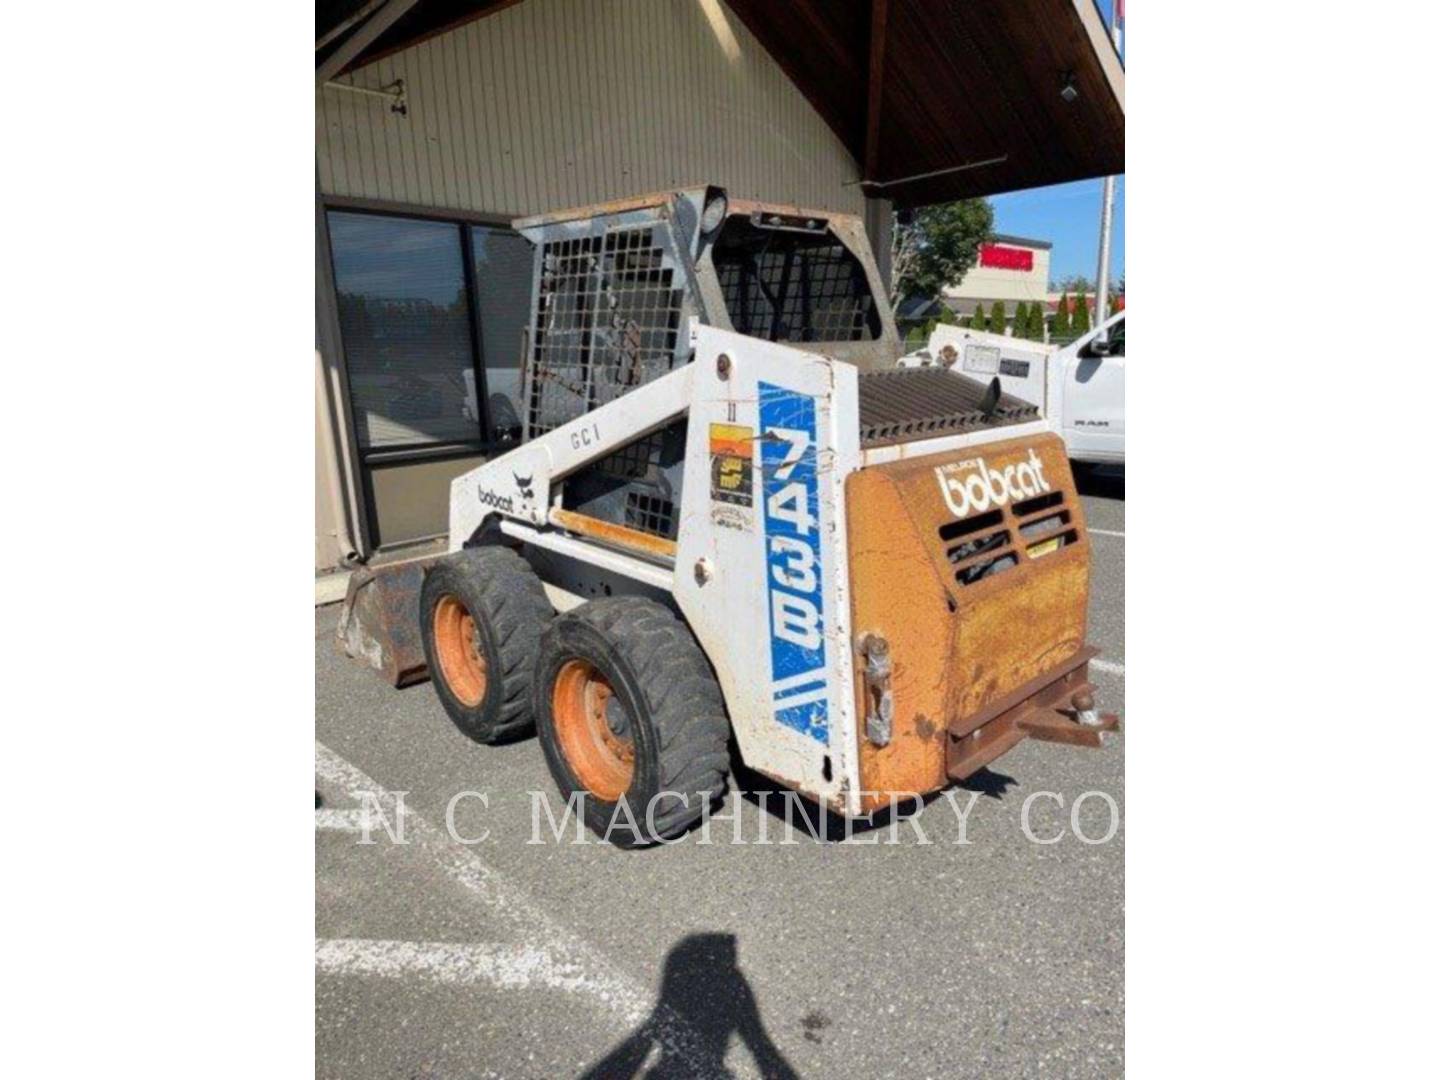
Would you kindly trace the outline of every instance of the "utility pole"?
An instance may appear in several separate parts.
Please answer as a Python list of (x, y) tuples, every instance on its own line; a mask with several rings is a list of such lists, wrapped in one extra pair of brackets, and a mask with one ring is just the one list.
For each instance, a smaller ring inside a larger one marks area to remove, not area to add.
[[(1108, 314), (1108, 298), (1110, 251), (1115, 189), (1115, 176), (1106, 176), (1103, 182), (1102, 202), (1100, 223), (1099, 260), (1096, 284), (1095, 313), (1095, 326), (1102, 325)], [(1124, 13), (1123, 0), (1112, 0), (1111, 34), (1118, 54), (1121, 48), (1121, 34), (1120, 23)], [(1100, 335), (1108, 339), (1108, 333)], [(1081, 302), (1085, 302), (1082, 293)]]

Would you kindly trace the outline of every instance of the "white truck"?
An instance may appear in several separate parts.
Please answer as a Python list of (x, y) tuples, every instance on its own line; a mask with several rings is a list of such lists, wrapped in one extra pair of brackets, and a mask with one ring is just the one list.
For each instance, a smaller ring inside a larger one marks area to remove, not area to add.
[(1125, 313), (1123, 309), (1071, 344), (1060, 348), (1037, 342), (946, 325), (937, 325), (925, 350), (901, 359), (901, 366), (943, 365), (971, 378), (985, 381), (998, 377), (1003, 391), (1041, 407), (1052, 429), (1064, 439), (1070, 460), (1087, 464), (1123, 464), (1125, 424)]

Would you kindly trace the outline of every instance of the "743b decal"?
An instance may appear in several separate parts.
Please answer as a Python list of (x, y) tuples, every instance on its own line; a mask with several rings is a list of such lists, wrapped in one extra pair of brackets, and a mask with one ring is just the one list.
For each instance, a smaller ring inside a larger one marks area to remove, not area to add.
[(820, 556), (815, 399), (763, 381), (759, 384), (761, 468), (772, 686), (776, 721), (828, 744), (829, 699), (826, 691), (825, 618)]

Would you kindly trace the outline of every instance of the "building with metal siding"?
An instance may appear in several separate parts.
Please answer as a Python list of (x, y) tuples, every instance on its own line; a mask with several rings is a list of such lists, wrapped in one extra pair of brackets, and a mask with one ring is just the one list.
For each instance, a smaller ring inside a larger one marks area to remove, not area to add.
[[(696, 183), (719, 182), (736, 196), (863, 214), (857, 164), (841, 142), (742, 22), (717, 0), (527, 0), (358, 67), (334, 82), (375, 90), (404, 82), (404, 113), (385, 98), (322, 85), (316, 91), (316, 153), (319, 196), (326, 211), (480, 215), (491, 221)], [(446, 440), (393, 452), (363, 445), (364, 412), (350, 399), (330, 408), (362, 508), (347, 532), (330, 513), (317, 520), (317, 570), (336, 565), (346, 557), (422, 539), (444, 531), (449, 480), (482, 460), (486, 447), (479, 436), (468, 445)], [(317, 485), (334, 486), (341, 478), (317, 457)]]
[(382, 100), (321, 86), (316, 93), (316, 141), (320, 188), (323, 194), (516, 216), (698, 183), (720, 183), (736, 196), (860, 214), (865, 209), (857, 164), (838, 138), (742, 22), (719, 0), (528, 0), (368, 64), (335, 81), (377, 89), (404, 79), (407, 115), (392, 111)]

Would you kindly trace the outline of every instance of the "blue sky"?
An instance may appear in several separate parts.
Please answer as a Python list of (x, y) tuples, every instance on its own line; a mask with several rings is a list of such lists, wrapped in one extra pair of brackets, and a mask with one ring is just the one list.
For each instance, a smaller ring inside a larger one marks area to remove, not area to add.
[[(1100, 206), (1103, 181), (1099, 178), (993, 196), (990, 200), (995, 210), (995, 232), (1048, 241), (1054, 245), (1051, 255), (1050, 278), (1057, 281), (1078, 273), (1093, 281), (1097, 273)], [(1124, 276), (1125, 260), (1124, 194), (1126, 181), (1122, 175), (1117, 182), (1111, 249), (1111, 279)]]

